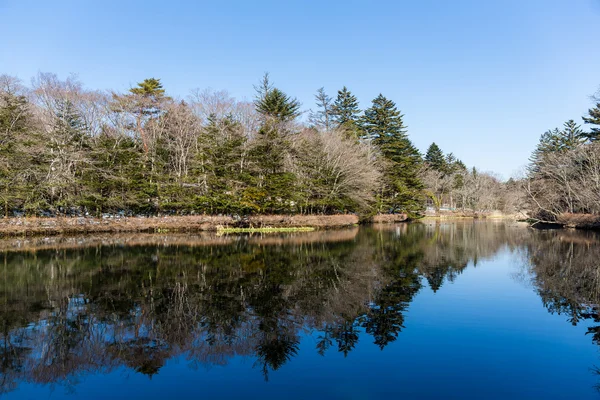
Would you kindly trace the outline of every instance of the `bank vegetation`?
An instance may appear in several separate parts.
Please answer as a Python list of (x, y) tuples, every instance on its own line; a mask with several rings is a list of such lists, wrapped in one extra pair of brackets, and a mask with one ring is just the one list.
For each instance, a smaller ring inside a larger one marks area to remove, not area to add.
[(251, 101), (237, 100), (224, 91), (194, 90), (185, 98), (170, 96), (159, 79), (147, 78), (125, 92), (90, 90), (73, 76), (62, 79), (52, 73), (39, 73), (28, 87), (15, 77), (0, 75), (0, 215), (4, 217), (113, 217), (195, 215), (222, 215), (237, 216), (268, 215), (353, 214), (368, 219), (375, 215), (398, 215), (394, 221), (422, 215), (427, 206), (475, 211), (512, 210), (515, 206), (504, 182), (492, 175), (468, 168), (451, 154), (445, 155), (433, 145), (424, 157), (411, 142), (403, 115), (394, 102), (380, 94), (363, 110), (357, 99), (345, 86), (332, 98), (322, 88), (317, 91), (314, 110), (304, 111), (297, 100), (273, 85), (267, 74), (255, 87), (257, 96)]

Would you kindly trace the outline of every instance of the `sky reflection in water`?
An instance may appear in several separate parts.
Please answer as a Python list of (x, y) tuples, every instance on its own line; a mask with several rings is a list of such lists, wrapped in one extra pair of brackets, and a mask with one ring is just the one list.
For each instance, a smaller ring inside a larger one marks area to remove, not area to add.
[(2, 330), (0, 388), (4, 398), (165, 398), (170, 396), (215, 398), (262, 397), (360, 399), (392, 397), (419, 398), (599, 398), (596, 365), (600, 365), (600, 319), (598, 315), (600, 241), (594, 233), (558, 231), (537, 232), (512, 223), (477, 222), (416, 224), (270, 236), (123, 236), (54, 239), (35, 243), (3, 242), (0, 320)]

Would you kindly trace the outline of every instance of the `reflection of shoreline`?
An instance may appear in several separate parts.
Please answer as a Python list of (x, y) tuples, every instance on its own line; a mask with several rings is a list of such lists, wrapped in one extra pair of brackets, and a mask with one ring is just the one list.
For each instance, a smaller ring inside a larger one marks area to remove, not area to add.
[(568, 315), (572, 322), (576, 322), (583, 318), (590, 318), (599, 319), (597, 315), (589, 315), (589, 308), (595, 308), (600, 302), (600, 248), (599, 243), (600, 235), (594, 232), (584, 231), (545, 231), (536, 233), (527, 244), (526, 259), (532, 281), (547, 308), (551, 313), (558, 312)]
[(457, 226), (461, 227), (470, 226), (486, 226), (503, 226), (517, 229), (528, 228), (529, 224), (524, 222), (520, 222), (509, 219), (475, 219), (471, 218), (459, 219), (447, 219), (423, 218), (423, 219), (412, 221), (408, 223), (390, 224), (378, 223), (370, 225), (374, 230), (381, 231), (400, 231), (404, 232), (410, 224), (417, 225), (421, 225), (427, 227), (440, 227)]
[[(232, 357), (252, 357), (266, 376), (297, 356), (302, 332), (313, 331), (317, 346), (302, 351), (351, 353), (358, 341), (371, 341), (382, 349), (395, 340), (402, 340), (402, 330), (411, 323), (409, 308), (414, 296), (427, 285), (435, 292), (460, 276), (466, 268), (507, 248), (519, 253), (542, 253), (529, 271), (536, 280), (545, 306), (556, 304), (551, 301), (563, 290), (576, 285), (551, 278), (559, 269), (558, 278), (564, 275), (564, 258), (556, 265), (550, 262), (555, 255), (600, 258), (600, 247), (591, 245), (592, 236), (574, 234), (577, 241), (568, 241), (570, 232), (548, 233), (519, 228), (510, 223), (444, 222), (437, 224), (404, 224), (285, 234), (216, 236), (208, 233), (190, 235), (130, 234), (71, 237), (36, 238), (17, 241), (22, 247), (0, 253), (4, 265), (0, 291), (0, 353), (0, 391), (10, 391), (23, 382), (70, 384), (72, 376), (107, 372), (122, 366), (147, 375), (157, 374), (168, 359), (185, 354), (187, 361), (202, 365), (226, 365)], [(581, 318), (590, 309), (581, 309)], [(594, 271), (587, 265), (586, 274)]]
[(43, 250), (53, 250), (74, 249), (98, 246), (187, 246), (189, 247), (229, 245), (244, 240), (251, 244), (264, 245), (297, 245), (321, 242), (326, 243), (349, 241), (354, 240), (358, 232), (358, 227), (308, 232), (254, 234), (241, 234), (219, 235), (213, 232), (206, 232), (190, 234), (179, 233), (173, 234), (146, 233), (96, 234), (91, 234), (83, 236), (66, 236), (11, 238), (0, 240), (0, 251), (22, 251), (33, 252)]

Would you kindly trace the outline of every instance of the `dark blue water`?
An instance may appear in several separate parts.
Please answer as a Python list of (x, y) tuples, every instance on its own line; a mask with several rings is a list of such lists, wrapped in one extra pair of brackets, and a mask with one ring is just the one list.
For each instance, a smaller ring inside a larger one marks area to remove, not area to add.
[(600, 363), (600, 318), (597, 306), (600, 293), (600, 243), (593, 233), (534, 231), (512, 223), (470, 223), (422, 224), (272, 236), (92, 238), (28, 244), (31, 248), (0, 253), (3, 279), (0, 287), (2, 336), (0, 389), (4, 398), (34, 399), (177, 398), (284, 398), (373, 399), (380, 398), (461, 399), (518, 398), (573, 399), (599, 398), (600, 376), (594, 370)]

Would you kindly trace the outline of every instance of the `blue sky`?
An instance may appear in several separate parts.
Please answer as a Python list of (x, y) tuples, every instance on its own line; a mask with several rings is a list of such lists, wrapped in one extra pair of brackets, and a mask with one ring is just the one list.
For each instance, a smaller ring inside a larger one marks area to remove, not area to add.
[(171, 95), (186, 96), (192, 88), (227, 89), (235, 98), (253, 98), (253, 86), (267, 70), (276, 85), (300, 100), (306, 109), (313, 107), (313, 93), (323, 85), (332, 96), (345, 84), (359, 99), (364, 109), (380, 92), (395, 102), (404, 114), (411, 139), (423, 152), (433, 140), (446, 152), (453, 152), (468, 165), (496, 172), (507, 178), (525, 164), (541, 133), (572, 118), (579, 122), (592, 103), (589, 97), (600, 87), (600, 54), (598, 43), (600, 28), (600, 0), (515, 0), (277, 1), (64, 1), (0, 0), (0, 73), (15, 75), (27, 82), (38, 72), (54, 72), (63, 78), (74, 72), (90, 88), (124, 90), (147, 77), (159, 77)]

